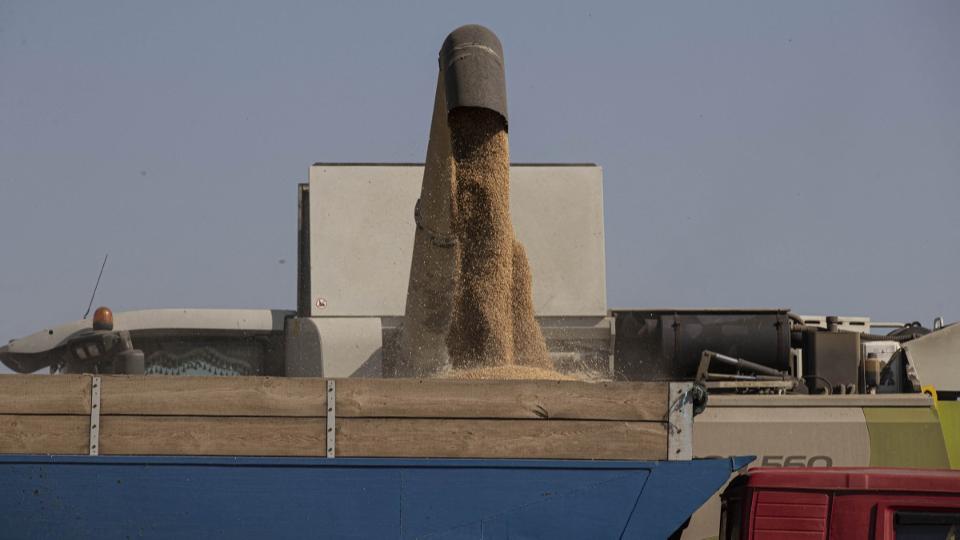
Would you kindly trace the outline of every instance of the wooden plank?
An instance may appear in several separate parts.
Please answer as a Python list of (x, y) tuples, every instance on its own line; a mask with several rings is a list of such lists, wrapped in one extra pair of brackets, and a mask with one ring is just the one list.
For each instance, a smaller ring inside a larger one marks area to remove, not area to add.
[[(380, 419), (349, 418), (337, 420), (337, 457), (403, 457), (584, 459), (628, 459), (651, 460), (665, 459), (667, 454), (666, 428), (662, 423), (645, 422), (554, 420)], [(323, 418), (233, 417), (103, 416), (101, 420), (100, 450), (102, 455), (229, 455), (252, 456), (325, 456), (325, 423)]]
[(324, 456), (326, 452), (326, 418), (254, 417), (111, 416), (102, 416), (101, 420), (100, 455), (224, 455), (247, 456)]
[(210, 416), (266, 416), (313, 417), (326, 415), (326, 386), (324, 378), (304, 378), (182, 376), (103, 376), (102, 414)]
[(91, 377), (87, 375), (18, 375), (0, 375), (0, 414), (89, 414), (91, 404), (90, 391)]
[(541, 459), (615, 459), (660, 460), (667, 458), (666, 425), (654, 422), (592, 421), (574, 420), (505, 420), (337, 418), (336, 456), (341, 457), (530, 458)]
[(337, 379), (337, 416), (342, 417), (480, 418), (525, 419), (549, 418), (554, 419), (627, 420), (634, 421), (663, 421), (667, 418), (668, 398), (667, 382), (610, 382), (596, 383), (565, 381), (402, 379)]
[(89, 454), (89, 416), (57, 415), (0, 415), (0, 454)]

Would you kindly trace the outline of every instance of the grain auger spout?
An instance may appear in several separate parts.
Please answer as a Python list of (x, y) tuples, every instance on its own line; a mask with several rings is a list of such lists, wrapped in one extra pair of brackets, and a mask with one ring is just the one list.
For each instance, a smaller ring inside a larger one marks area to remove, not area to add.
[[(479, 25), (466, 25), (455, 30), (447, 36), (439, 54), (439, 85), (444, 91), (444, 107), (448, 114), (461, 107), (483, 108), (498, 113), (502, 118), (505, 126), (508, 121), (505, 78), (502, 46), (496, 35), (488, 29)], [(435, 115), (434, 122), (438, 121)]]
[(495, 34), (484, 26), (466, 25), (451, 32), (445, 40), (439, 54), (439, 68), (434, 108), (420, 196), (416, 209), (416, 229), (400, 349), (395, 371), (398, 376), (417, 376), (428, 375), (442, 369), (449, 361), (447, 342), (455, 300), (455, 284), (458, 271), (458, 255), (454, 217), (456, 185), (456, 164), (451, 141), (450, 119), (456, 110), (467, 108), (485, 110), (500, 116), (504, 130), (507, 124), (506, 90), (502, 46)]

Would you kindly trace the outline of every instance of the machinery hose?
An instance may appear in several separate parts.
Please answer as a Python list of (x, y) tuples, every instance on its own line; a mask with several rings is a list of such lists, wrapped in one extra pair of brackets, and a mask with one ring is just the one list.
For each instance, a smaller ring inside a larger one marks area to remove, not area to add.
[[(861, 341), (889, 341), (904, 342), (912, 340), (922, 335), (918, 333), (912, 333), (897, 335), (882, 335), (862, 333), (855, 331), (840, 329), (839, 332), (850, 333), (859, 333)], [(828, 330), (819, 327), (802, 324), (798, 324), (791, 327), (791, 331), (798, 331), (806, 333), (827, 332)]]
[(825, 383), (824, 389), (826, 390), (826, 394), (828, 395), (832, 394), (832, 390), (833, 386), (828, 379), (824, 377), (816, 375), (811, 375), (803, 375), (803, 379), (811, 378), (819, 380)]
[(889, 341), (904, 342), (912, 340), (920, 336), (920, 334), (913, 333), (897, 335), (880, 335), (863, 333), (861, 336), (861, 341)]

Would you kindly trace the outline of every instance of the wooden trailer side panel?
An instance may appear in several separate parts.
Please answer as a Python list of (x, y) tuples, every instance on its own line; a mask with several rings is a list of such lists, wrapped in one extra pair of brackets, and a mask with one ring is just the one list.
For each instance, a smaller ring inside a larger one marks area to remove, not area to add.
[(112, 376), (70, 375), (48, 376), (0, 375), (0, 454), (92, 454), (95, 441), (101, 455), (295, 456), (577, 459), (661, 460), (668, 459), (669, 421), (671, 408), (668, 383), (537, 381), (481, 381), (397, 379), (341, 379), (333, 382), (317, 378)]

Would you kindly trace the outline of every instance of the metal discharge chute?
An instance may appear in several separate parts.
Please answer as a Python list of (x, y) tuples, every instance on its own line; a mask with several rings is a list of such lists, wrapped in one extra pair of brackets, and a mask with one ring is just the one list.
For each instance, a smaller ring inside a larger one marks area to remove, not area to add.
[(415, 210), (416, 228), (405, 312), (395, 376), (427, 376), (442, 369), (448, 362), (446, 338), (450, 326), (457, 269), (457, 254), (452, 221), (452, 211), (456, 177), (448, 120), (451, 112), (464, 107), (488, 109), (499, 114), (507, 125), (506, 91), (502, 47), (494, 32), (480, 25), (465, 25), (447, 35), (439, 54), (439, 68), (434, 108), (420, 197)]

